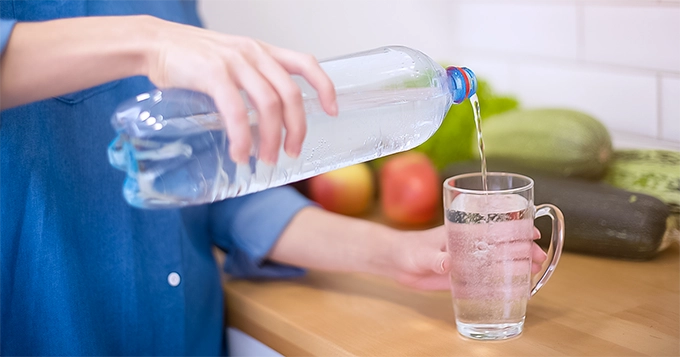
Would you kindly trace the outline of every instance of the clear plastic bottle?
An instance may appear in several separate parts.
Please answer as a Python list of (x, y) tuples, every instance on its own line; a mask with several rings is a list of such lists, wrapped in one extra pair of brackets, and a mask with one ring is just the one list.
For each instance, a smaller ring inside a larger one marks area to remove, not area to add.
[(259, 143), (256, 112), (251, 109), (249, 113), (253, 137), (253, 147), (249, 164), (235, 165), (228, 156), (228, 143), (221, 120), (211, 99), (203, 94), (179, 89), (157, 90), (140, 95), (119, 105), (112, 118), (112, 123), (118, 134), (109, 147), (109, 161), (115, 167), (128, 173), (123, 189), (125, 199), (132, 205), (143, 208), (169, 208), (208, 203), (247, 194), (301, 180), (332, 170), (410, 149), (423, 143), (437, 130), (451, 105), (460, 103), (476, 92), (476, 77), (469, 69), (458, 67), (443, 68), (422, 52), (401, 46), (391, 46), (321, 61), (321, 65), (335, 85), (339, 112), (337, 117), (328, 116), (319, 105), (316, 91), (301, 77), (293, 77), (302, 90), (307, 122), (307, 132), (300, 156), (296, 159), (289, 158), (282, 149), (276, 166), (267, 165), (256, 159)]

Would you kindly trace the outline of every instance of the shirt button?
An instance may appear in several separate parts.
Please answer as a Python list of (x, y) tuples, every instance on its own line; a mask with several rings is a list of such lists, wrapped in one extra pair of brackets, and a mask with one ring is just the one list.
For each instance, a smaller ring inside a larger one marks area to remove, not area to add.
[(175, 287), (179, 285), (181, 280), (179, 274), (175, 272), (172, 272), (168, 275), (167, 280), (170, 286)]

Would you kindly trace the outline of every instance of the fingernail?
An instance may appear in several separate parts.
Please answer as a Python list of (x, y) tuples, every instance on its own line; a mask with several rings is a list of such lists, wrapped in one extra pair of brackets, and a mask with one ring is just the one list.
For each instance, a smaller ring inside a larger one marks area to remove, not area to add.
[(245, 164), (249, 162), (249, 155), (244, 153), (238, 153), (231, 150), (230, 151), (230, 156), (233, 161), (238, 164)]
[(276, 164), (277, 160), (276, 158), (260, 158), (261, 161), (265, 164), (269, 166), (274, 166)]
[(447, 270), (447, 261), (448, 260), (444, 259), (441, 261), (440, 268), (440, 273), (444, 274)]
[(337, 116), (339, 114), (338, 111), (338, 106), (336, 101), (334, 101), (331, 106), (331, 115), (333, 116)]
[(287, 149), (284, 149), (285, 152), (287, 156), (293, 159), (297, 159), (299, 157), (300, 153), (300, 151), (295, 151)]

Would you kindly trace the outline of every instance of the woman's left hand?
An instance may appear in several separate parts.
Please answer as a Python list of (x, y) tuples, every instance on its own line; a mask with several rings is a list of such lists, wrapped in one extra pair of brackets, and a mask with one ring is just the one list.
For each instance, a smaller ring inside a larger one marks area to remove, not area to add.
[[(394, 245), (393, 258), (394, 269), (390, 275), (398, 282), (414, 288), (428, 290), (444, 290), (449, 289), (449, 275), (452, 265), (451, 256), (446, 250), (446, 244), (447, 234), (445, 226), (440, 226), (428, 230), (399, 232), (405, 235)], [(532, 264), (532, 274), (540, 273), (543, 263), (547, 257), (546, 253), (534, 242), (531, 249)], [(535, 228), (534, 233), (534, 239), (540, 238), (540, 232)]]

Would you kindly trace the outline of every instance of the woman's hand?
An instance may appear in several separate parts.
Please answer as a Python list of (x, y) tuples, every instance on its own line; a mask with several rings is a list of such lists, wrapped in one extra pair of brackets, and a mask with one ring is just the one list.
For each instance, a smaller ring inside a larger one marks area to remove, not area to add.
[[(411, 287), (428, 290), (441, 290), (449, 288), (449, 272), (452, 266), (451, 257), (446, 251), (446, 241), (447, 233), (444, 225), (424, 231), (401, 232), (405, 237), (400, 237), (394, 246), (393, 259), (393, 267), (391, 275), (396, 281)], [(539, 273), (547, 256), (535, 242), (532, 246), (532, 274)], [(534, 228), (534, 239), (540, 238), (540, 232)]]
[(270, 165), (276, 163), (281, 145), (282, 129), (287, 130), (283, 148), (290, 157), (298, 157), (306, 131), (305, 113), (300, 89), (291, 78), (291, 74), (301, 75), (317, 90), (322, 107), (330, 115), (337, 115), (334, 86), (313, 56), (277, 47), (246, 37), (234, 36), (156, 19), (150, 18), (149, 30), (156, 35), (153, 56), (149, 57), (148, 77), (158, 88), (177, 87), (199, 91), (211, 96), (224, 119), (230, 144), (230, 156), (237, 162), (244, 163), (248, 161), (252, 142), (250, 126), (246, 107), (239, 91), (245, 92), (257, 111), (260, 137), (259, 158)]
[[(445, 226), (419, 231), (406, 231), (394, 229), (377, 223), (332, 213), (317, 207), (307, 207), (299, 212), (289, 224), (270, 253), (269, 258), (277, 262), (306, 268), (339, 272), (360, 272), (389, 277), (400, 283), (414, 288), (432, 290), (442, 290), (449, 289), (449, 272), (453, 264), (446, 248), (447, 231)], [(534, 243), (532, 247), (532, 274), (538, 273), (547, 255)], [(534, 240), (540, 237), (539, 231), (534, 229)]]
[(281, 145), (282, 129), (287, 129), (283, 147), (292, 158), (299, 155), (306, 130), (305, 114), (300, 89), (292, 80), (291, 74), (301, 75), (316, 89), (322, 106), (329, 115), (337, 115), (334, 85), (312, 56), (272, 46), (250, 38), (229, 35), (142, 15), (135, 16), (80, 17), (37, 22), (16, 23), (0, 62), (0, 110), (85, 89), (108, 82), (138, 75), (146, 76), (159, 88), (175, 87), (199, 91), (211, 96), (224, 119), (230, 144), (230, 154), (235, 162), (248, 162), (252, 141), (249, 121), (241, 92), (246, 93), (259, 115), (259, 158), (271, 164), (276, 162)]

